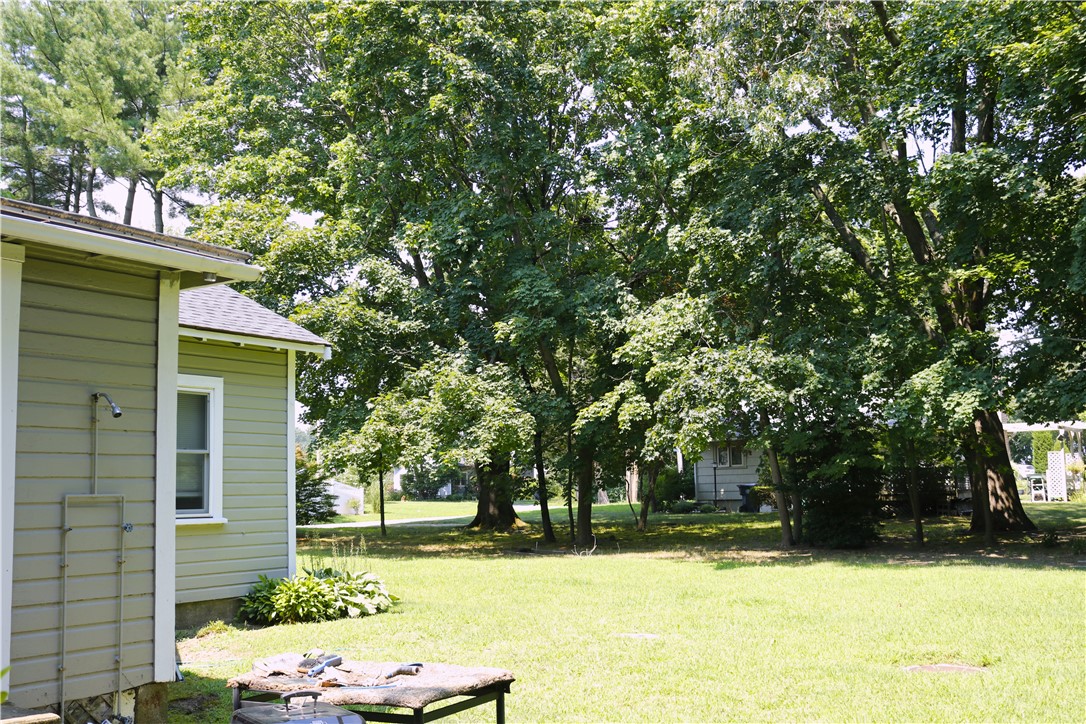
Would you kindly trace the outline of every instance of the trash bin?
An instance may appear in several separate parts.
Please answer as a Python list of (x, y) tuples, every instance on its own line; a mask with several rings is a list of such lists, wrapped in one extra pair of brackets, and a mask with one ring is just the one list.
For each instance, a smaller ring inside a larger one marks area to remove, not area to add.
[(738, 484), (739, 493), (743, 499), (739, 508), (739, 512), (752, 513), (759, 512), (759, 508), (756, 502), (751, 497), (751, 492), (756, 484)]

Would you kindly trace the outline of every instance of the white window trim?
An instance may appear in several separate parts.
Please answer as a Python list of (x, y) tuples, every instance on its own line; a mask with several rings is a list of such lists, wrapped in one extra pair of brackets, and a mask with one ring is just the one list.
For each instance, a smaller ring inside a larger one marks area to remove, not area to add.
[(208, 513), (184, 513), (177, 510), (176, 519), (177, 525), (199, 525), (222, 524), (228, 522), (223, 513), (223, 483), (224, 411), (224, 380), (219, 377), (179, 374), (177, 392), (188, 392), (207, 393), (209, 398), (209, 428), (208, 432), (209, 458)]
[[(742, 442), (736, 441), (716, 442), (714, 453), (715, 454), (714, 467), (744, 468), (747, 467), (748, 452)], [(740, 464), (732, 464), (731, 459), (731, 448), (734, 446), (740, 446), (740, 457), (742, 461)], [(722, 462), (721, 457), (722, 452), (726, 454), (726, 461)]]

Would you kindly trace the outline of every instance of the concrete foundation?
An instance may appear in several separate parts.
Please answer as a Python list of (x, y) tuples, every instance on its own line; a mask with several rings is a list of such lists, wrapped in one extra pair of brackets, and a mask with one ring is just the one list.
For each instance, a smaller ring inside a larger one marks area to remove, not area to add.
[(175, 608), (175, 629), (182, 629), (199, 628), (212, 621), (220, 620), (229, 623), (235, 619), (241, 603), (239, 598), (231, 598), (209, 601), (177, 604)]

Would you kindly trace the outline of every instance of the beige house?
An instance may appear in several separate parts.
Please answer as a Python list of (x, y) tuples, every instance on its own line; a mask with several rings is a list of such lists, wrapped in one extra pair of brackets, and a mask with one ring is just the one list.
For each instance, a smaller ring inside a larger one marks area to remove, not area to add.
[(295, 359), (298, 352), (330, 356), (327, 342), (224, 285), (182, 290), (179, 309), (177, 518), (176, 553), (176, 627), (196, 626), (214, 619), (232, 620), (242, 596), (257, 582), (259, 574), (281, 578), (295, 573), (294, 418)]
[[(260, 273), (245, 253), (4, 199), (0, 201), (2, 248), (0, 272), (0, 405), (3, 409), (0, 445), (0, 559), (3, 567), (0, 632), (0, 667), (11, 667), (2, 684), (15, 706), (66, 709), (77, 718), (79, 702), (106, 701), (114, 714), (128, 716), (162, 698), (161, 685), (174, 679), (175, 609), (243, 594), (257, 573), (289, 573), (292, 557), (293, 361), (296, 351), (325, 352), (324, 342), (214, 283), (255, 280)], [(212, 320), (214, 310), (232, 308), (229, 328)]]
[(715, 504), (718, 509), (737, 513), (743, 501), (743, 486), (753, 486), (758, 481), (758, 469), (763, 452), (759, 449), (748, 449), (743, 441), (716, 441), (694, 462), (695, 500)]

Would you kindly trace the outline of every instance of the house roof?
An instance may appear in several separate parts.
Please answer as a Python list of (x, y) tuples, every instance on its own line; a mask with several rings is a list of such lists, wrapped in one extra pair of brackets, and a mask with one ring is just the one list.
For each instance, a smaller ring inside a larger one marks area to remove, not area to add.
[[(232, 289), (226, 286), (219, 285), (183, 290), (180, 295), (179, 325), (187, 330), (199, 330), (253, 339), (293, 343), (300, 348), (318, 348), (309, 351), (326, 351), (330, 346), (327, 341)], [(187, 336), (207, 336), (199, 333)]]
[[(31, 242), (81, 251), (97, 257), (110, 257), (154, 264), (197, 274), (214, 275), (227, 279), (251, 281), (258, 278), (262, 270), (248, 263), (252, 256), (246, 252), (185, 238), (166, 235), (99, 218), (86, 216), (3, 197), (0, 201), (0, 212), (3, 218), (3, 236), (5, 240)], [(198, 276), (183, 281), (182, 286), (193, 286), (203, 283)]]

